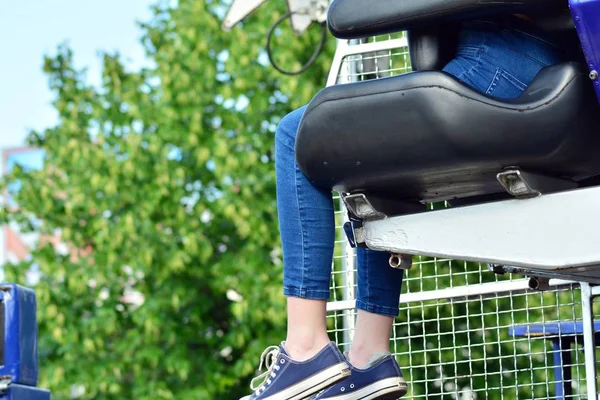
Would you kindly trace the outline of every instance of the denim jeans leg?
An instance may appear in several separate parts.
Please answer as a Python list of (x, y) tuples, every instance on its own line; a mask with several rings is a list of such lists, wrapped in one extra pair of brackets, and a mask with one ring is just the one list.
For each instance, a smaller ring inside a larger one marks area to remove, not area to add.
[(463, 24), (463, 29), (461, 33), (455, 58), (445, 66), (444, 71), (456, 77), (464, 83), (481, 92), (496, 98), (509, 99), (519, 97), (542, 69), (561, 62), (565, 56), (564, 48), (551, 43), (550, 39), (545, 38), (542, 32), (535, 32), (532, 28), (528, 30), (520, 27), (523, 23), (514, 18), (488, 21), (477, 21)]
[(396, 317), (399, 312), (399, 301), (403, 277), (403, 270), (394, 269), (389, 266), (389, 260), (390, 254), (386, 252), (380, 252), (358, 247), (357, 252), (357, 267), (358, 283), (356, 308), (376, 314)]
[(277, 203), (284, 262), (284, 295), (289, 296), (317, 300), (328, 300), (330, 296), (329, 288), (335, 236), (334, 212), (331, 191), (320, 189), (311, 184), (297, 166), (295, 156), (295, 141), (301, 119), (306, 108), (304, 107), (291, 113), (282, 119), (276, 133), (276, 148), (275, 155), (277, 182)]
[[(277, 130), (276, 137), (277, 202), (284, 261), (284, 295), (319, 300), (328, 300), (330, 295), (329, 287), (335, 235), (334, 212), (331, 191), (319, 189), (312, 185), (298, 168), (295, 158), (295, 141), (300, 122), (306, 106), (291, 113), (282, 119)], [(375, 313), (394, 316), (398, 314), (398, 304), (402, 280), (402, 271), (391, 269), (388, 264), (389, 254), (359, 248), (357, 252), (358, 274), (358, 285), (357, 308)]]

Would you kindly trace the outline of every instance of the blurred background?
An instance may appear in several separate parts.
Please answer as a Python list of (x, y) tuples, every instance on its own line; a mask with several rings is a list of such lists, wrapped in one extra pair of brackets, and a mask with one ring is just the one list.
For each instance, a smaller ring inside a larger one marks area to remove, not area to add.
[[(275, 202), (273, 151), (275, 127), (284, 114), (306, 103), (325, 83), (334, 41), (306, 74), (292, 78), (278, 73), (270, 66), (265, 50), (267, 31), (287, 9), (285, 1), (271, 1), (229, 33), (220, 28), (230, 2), (226, 0), (136, 0), (118, 1), (30, 0), (5, 4), (0, 16), (0, 133), (2, 206), (0, 210), (0, 280), (34, 286), (39, 299), (41, 386), (51, 389), (54, 399), (235, 399), (245, 395), (263, 349), (284, 337), (285, 317), (281, 283), (282, 268)], [(286, 22), (275, 32), (274, 55), (285, 68), (296, 69), (309, 59), (320, 37), (321, 27), (315, 26), (298, 38)]]
[[(288, 112), (307, 103), (326, 83), (336, 41), (329, 39), (321, 56), (300, 76), (281, 75), (270, 63), (265, 44), (269, 29), (288, 11), (284, 0), (270, 0), (228, 33), (221, 29), (230, 0), (134, 0), (120, 1), (28, 0), (5, 4), (0, 14), (0, 168), (0, 280), (32, 286), (38, 295), (40, 386), (52, 390), (53, 399), (134, 399), (231, 400), (245, 396), (263, 350), (285, 338), (285, 302), (281, 291), (282, 263), (275, 198), (274, 135), (278, 123)], [(448, 399), (559, 398), (562, 382), (555, 373), (563, 371), (577, 398), (585, 398), (586, 373), (581, 336), (529, 335), (530, 323), (578, 325), (582, 318), (582, 294), (575, 285), (564, 285), (543, 293), (520, 290), (521, 276), (492, 274), (486, 265), (420, 257), (406, 276), (391, 345), (411, 386), (407, 398)], [(338, 227), (328, 327), (332, 338), (343, 348), (351, 339), (355, 287), (353, 251), (348, 248), (340, 226), (345, 215), (336, 198), (336, 219)], [(409, 72), (411, 63), (406, 46), (344, 57), (333, 82), (361, 81)], [(287, 20), (273, 32), (272, 54), (279, 67), (297, 71), (310, 59), (321, 38), (321, 27), (315, 24), (298, 37)], [(398, 33), (359, 41), (395, 43), (405, 35)], [(467, 286), (482, 293), (471, 297), (463, 296)]]

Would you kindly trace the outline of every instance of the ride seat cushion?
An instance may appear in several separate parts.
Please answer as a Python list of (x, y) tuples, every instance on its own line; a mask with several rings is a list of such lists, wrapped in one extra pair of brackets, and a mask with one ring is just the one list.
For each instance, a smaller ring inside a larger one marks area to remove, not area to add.
[(390, 78), (330, 87), (320, 92), (308, 106), (300, 126), (296, 143), (297, 162), (304, 173), (315, 185), (343, 192), (368, 192), (394, 195), (407, 200), (428, 202), (496, 193), (502, 190), (495, 177), (504, 167), (517, 166), (528, 170), (576, 180), (600, 174), (600, 133), (597, 128), (600, 118), (587, 72), (578, 63), (563, 63), (543, 70), (520, 97), (513, 100), (499, 100), (473, 90), (446, 73), (433, 71), (412, 73)]
[(435, 25), (442, 23), (468, 20), (479, 17), (520, 12), (529, 13), (541, 11), (545, 13), (556, 9), (565, 8), (566, 4), (564, 0), (443, 0), (335, 0), (331, 5), (328, 12), (328, 23), (331, 33), (336, 37), (344, 39), (354, 39)]

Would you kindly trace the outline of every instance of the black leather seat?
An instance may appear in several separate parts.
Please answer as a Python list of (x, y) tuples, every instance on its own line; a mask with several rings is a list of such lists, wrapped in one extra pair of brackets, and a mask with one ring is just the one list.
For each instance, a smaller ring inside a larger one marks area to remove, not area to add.
[(552, 15), (568, 6), (568, 2), (564, 0), (496, 0), (490, 1), (478, 0), (337, 0), (331, 4), (328, 15), (328, 26), (334, 36), (344, 39), (350, 39), (377, 35), (437, 25), (443, 23), (471, 19), (477, 17), (520, 12)]
[[(518, 167), (531, 172), (577, 181), (600, 175), (600, 110), (586, 69), (574, 61), (544, 69), (518, 99), (508, 101), (496, 99), (473, 90), (445, 73), (436, 71), (416, 72), (395, 77), (326, 88), (313, 99), (305, 114), (297, 137), (296, 150), (298, 165), (314, 184), (343, 192), (362, 192), (392, 197), (398, 200), (428, 202), (500, 193), (504, 190), (495, 177), (506, 167)], [(397, 18), (391, 23), (380, 25), (367, 17), (360, 17), (344, 8), (345, 19), (334, 13), (346, 5), (351, 7), (368, 0), (343, 1), (337, 0), (330, 11), (330, 27), (340, 36), (375, 34), (404, 28), (408, 23), (402, 21), (402, 8), (410, 11), (408, 26), (421, 29), (426, 23), (445, 23), (456, 16), (456, 12), (431, 12), (435, 17), (420, 15), (418, 10), (434, 2), (447, 11), (448, 4), (462, 4), (460, 12), (463, 17), (490, 12), (496, 3), (496, 10), (515, 12), (514, 4), (537, 6), (548, 1), (490, 2), (463, 0), (450, 2), (439, 0), (379, 0), (375, 4), (391, 7)], [(442, 64), (437, 54), (444, 54), (437, 48), (432, 56), (421, 57), (413, 66)], [(435, 36), (419, 35), (413, 41), (426, 37), (435, 46)]]

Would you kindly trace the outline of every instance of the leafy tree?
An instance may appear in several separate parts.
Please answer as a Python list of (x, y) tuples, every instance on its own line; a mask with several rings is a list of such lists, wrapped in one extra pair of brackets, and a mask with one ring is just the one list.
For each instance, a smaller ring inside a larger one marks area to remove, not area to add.
[[(142, 25), (144, 47), (152, 67), (130, 72), (119, 54), (105, 54), (101, 87), (88, 85), (84, 71), (74, 68), (71, 51), (63, 45), (44, 63), (60, 118), (56, 127), (30, 134), (29, 143), (44, 149), (46, 158), (43, 171), (15, 170), (4, 184), (19, 183), (15, 196), (19, 210), (0, 210), (2, 221), (16, 221), (24, 231), (38, 231), (47, 239), (59, 234), (70, 250), (65, 253), (50, 240), (41, 240), (26, 263), (5, 266), (8, 278), (25, 284), (25, 271), (34, 266), (39, 269), (39, 309), (42, 386), (51, 388), (55, 399), (234, 399), (247, 393), (246, 384), (263, 349), (284, 337), (285, 315), (281, 284), (282, 264), (276, 216), (273, 156), (274, 130), (279, 119), (289, 111), (304, 104), (323, 86), (334, 42), (308, 73), (290, 78), (277, 74), (267, 63), (263, 45), (268, 29), (283, 11), (284, 2), (274, 2), (250, 18), (242, 28), (225, 34), (220, 27), (226, 1), (210, 0), (161, 1), (153, 7), (154, 17)], [(456, 384), (453, 390), (510, 387), (514, 389), (485, 391), (485, 398), (522, 397), (549, 397), (545, 387), (531, 388), (526, 383), (545, 381), (546, 370), (539, 368), (532, 374), (530, 352), (536, 351), (537, 362), (550, 366), (545, 340), (526, 347), (509, 340), (506, 328), (514, 323), (580, 318), (574, 306), (566, 309), (557, 305), (575, 303), (572, 293), (492, 299), (485, 304), (493, 309), (482, 311), (483, 301), (429, 301), (418, 307), (405, 307), (401, 314), (408, 322), (397, 327), (395, 349), (401, 354), (410, 354), (413, 397), (455, 398), (435, 377), (444, 376)], [(317, 29), (298, 39), (284, 28), (276, 42), (277, 60), (289, 69), (297, 68), (307, 59), (320, 35)], [(468, 263), (460, 274), (452, 274), (451, 262), (439, 261), (434, 271), (404, 285), (412, 292), (473, 283), (464, 271), (478, 271), (479, 266)], [(544, 314), (541, 306), (556, 305), (556, 315)], [(518, 314), (506, 310), (528, 308), (539, 310)], [(491, 272), (479, 279), (495, 280)]]
[[(273, 153), (275, 125), (287, 112), (307, 102), (323, 85), (330, 58), (326, 54), (302, 77), (285, 77), (275, 72), (266, 62), (263, 43), (268, 29), (283, 11), (284, 1), (262, 9), (245, 23), (243, 28), (224, 33), (220, 27), (226, 3), (214, 0), (180, 0), (176, 5), (167, 1), (156, 3), (152, 20), (140, 24), (143, 34), (142, 43), (152, 66), (131, 72), (118, 54), (104, 54), (102, 82), (99, 88), (88, 84), (84, 70), (75, 69), (71, 49), (60, 45), (56, 54), (45, 59), (44, 68), (55, 96), (54, 105), (60, 117), (57, 126), (30, 135), (29, 143), (44, 149), (46, 157), (43, 171), (14, 170), (5, 183), (20, 182), (20, 188), (15, 194), (19, 210), (2, 210), (2, 220), (18, 221), (24, 231), (36, 231), (49, 238), (58, 233), (71, 250), (65, 253), (45, 239), (33, 250), (30, 262), (6, 266), (7, 279), (25, 283), (25, 271), (36, 265), (41, 275), (38, 285), (42, 386), (52, 389), (54, 399), (232, 399), (247, 393), (247, 383), (264, 348), (284, 338), (285, 316), (281, 286), (282, 270), (275, 202)], [(298, 67), (308, 58), (319, 36), (318, 28), (299, 39), (284, 27), (276, 43), (279, 60), (288, 68)]]

